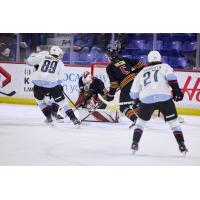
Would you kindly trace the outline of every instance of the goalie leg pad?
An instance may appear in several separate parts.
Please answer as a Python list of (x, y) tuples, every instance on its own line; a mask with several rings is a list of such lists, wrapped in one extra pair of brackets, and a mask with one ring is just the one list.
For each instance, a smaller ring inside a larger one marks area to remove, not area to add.
[[(115, 123), (119, 122), (119, 111), (109, 110), (102, 109), (98, 109), (94, 111), (83, 121), (103, 122), (108, 122)], [(82, 109), (79, 113), (79, 115), (80, 119), (84, 119), (86, 115), (87, 116), (90, 112), (86, 109)]]

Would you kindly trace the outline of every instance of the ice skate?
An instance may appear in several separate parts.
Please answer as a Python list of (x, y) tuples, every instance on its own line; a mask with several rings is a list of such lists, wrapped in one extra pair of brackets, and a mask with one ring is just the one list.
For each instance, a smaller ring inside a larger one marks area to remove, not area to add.
[(138, 152), (138, 143), (134, 142), (133, 142), (131, 146), (132, 151), (133, 149), (133, 153), (134, 155), (137, 150)]
[(71, 119), (71, 120), (77, 128), (80, 128), (81, 122), (75, 117)]
[(181, 153), (185, 156), (188, 151), (188, 150), (183, 142), (179, 144), (179, 149)]
[(44, 122), (48, 125), (54, 126), (53, 121), (51, 117), (52, 116), (48, 116), (47, 118), (46, 116), (46, 120)]
[(56, 119), (56, 122), (60, 123), (64, 122), (64, 120), (63, 116), (62, 116), (58, 113), (55, 112), (51, 112), (52, 116)]

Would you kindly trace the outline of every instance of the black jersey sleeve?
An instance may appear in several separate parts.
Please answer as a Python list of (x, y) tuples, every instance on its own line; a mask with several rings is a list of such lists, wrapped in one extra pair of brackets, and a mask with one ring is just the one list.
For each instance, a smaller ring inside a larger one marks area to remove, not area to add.
[(109, 94), (112, 95), (114, 95), (118, 87), (118, 83), (115, 77), (114, 78), (114, 74), (113, 70), (112, 65), (108, 65), (108, 67), (106, 69), (107, 74), (109, 78), (110, 84)]
[(137, 73), (138, 73), (143, 69), (145, 64), (144, 63), (143, 61), (137, 59), (133, 59), (129, 62), (131, 62), (132, 70), (132, 72)]
[(101, 93), (99, 94), (104, 95), (106, 92), (107, 94), (107, 89), (106, 89), (104, 84), (103, 81), (99, 80), (101, 79), (95, 78), (95, 79), (97, 83), (97, 88), (98, 86), (97, 90), (98, 88), (98, 93)]

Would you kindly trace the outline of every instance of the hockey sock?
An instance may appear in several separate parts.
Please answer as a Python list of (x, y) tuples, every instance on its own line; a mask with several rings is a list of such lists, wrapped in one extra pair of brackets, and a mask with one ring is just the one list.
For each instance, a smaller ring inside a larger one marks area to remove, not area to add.
[(138, 118), (137, 117), (135, 113), (135, 110), (131, 109), (128, 109), (125, 113), (126, 117), (128, 117), (132, 122), (136, 122), (134, 121)]
[(58, 104), (52, 103), (51, 108), (52, 111), (56, 113), (58, 112), (59, 106)]
[(51, 115), (50, 110), (48, 105), (47, 107), (46, 107), (43, 109), (42, 110), (43, 114), (47, 117), (50, 117)]
[(141, 137), (143, 132), (144, 131), (138, 128), (137, 127), (134, 131), (133, 138), (133, 142), (139, 143)]
[(175, 137), (178, 144), (185, 142), (184, 141), (184, 139), (182, 131), (174, 131), (173, 133)]
[(66, 111), (67, 116), (70, 118), (71, 121), (73, 118), (77, 118), (76, 117), (72, 109), (70, 109)]

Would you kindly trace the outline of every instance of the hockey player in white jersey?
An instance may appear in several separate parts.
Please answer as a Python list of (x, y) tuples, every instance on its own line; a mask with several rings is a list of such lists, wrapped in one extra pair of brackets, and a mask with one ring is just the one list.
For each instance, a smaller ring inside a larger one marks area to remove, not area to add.
[[(50, 52), (46, 51), (38, 53), (31, 54), (27, 60), (27, 64), (35, 67), (35, 72), (33, 72), (32, 77), (32, 81), (34, 85), (33, 90), (36, 101), (46, 118), (45, 122), (47, 123), (51, 123), (53, 122), (52, 117), (52, 112), (53, 110), (54, 115), (58, 111), (58, 107), (60, 106), (71, 120), (72, 120), (75, 125), (80, 125), (80, 121), (78, 120), (74, 114), (73, 110), (65, 103), (65, 97), (63, 93), (63, 88), (61, 84), (62, 80), (62, 76), (64, 65), (62, 61), (61, 62), (62, 50), (57, 46), (52, 46), (50, 50)], [(45, 101), (45, 96), (47, 96), (48, 95), (50, 96), (54, 99), (55, 103), (51, 108), (52, 110), (50, 110), (48, 105)]]
[(157, 51), (151, 51), (148, 55), (148, 66), (143, 69), (136, 77), (132, 86), (130, 95), (135, 101), (139, 100), (141, 102), (135, 129), (133, 135), (133, 140), (131, 148), (134, 152), (138, 150), (138, 144), (142, 135), (145, 124), (150, 120), (154, 110), (159, 110), (163, 114), (165, 122), (167, 123), (173, 132), (174, 135), (179, 146), (179, 150), (183, 153), (187, 153), (187, 149), (184, 143), (184, 139), (182, 131), (179, 123), (177, 119), (177, 113), (174, 101), (181, 101), (185, 95), (181, 91), (178, 84), (176, 75), (174, 74), (174, 70), (167, 64), (162, 64), (161, 59), (161, 54)]

